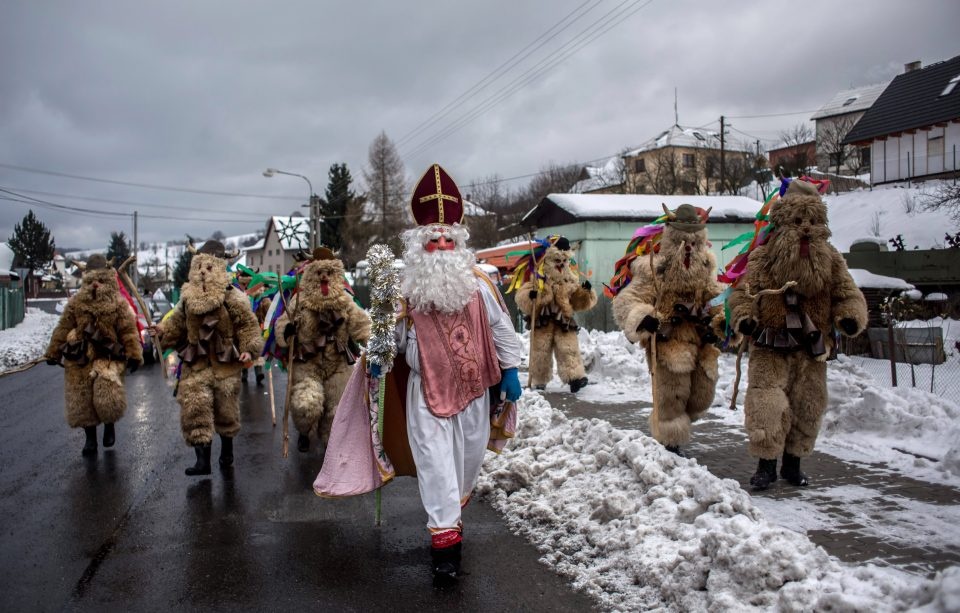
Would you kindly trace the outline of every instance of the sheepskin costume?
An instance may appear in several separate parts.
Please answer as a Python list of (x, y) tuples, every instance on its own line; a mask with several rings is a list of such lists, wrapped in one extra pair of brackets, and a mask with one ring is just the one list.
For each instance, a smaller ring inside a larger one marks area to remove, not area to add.
[(556, 355), (557, 368), (561, 381), (570, 385), (571, 392), (575, 393), (588, 383), (579, 346), (577, 332), (579, 328), (573, 317), (574, 312), (590, 310), (598, 301), (589, 281), (579, 282), (577, 274), (570, 266), (571, 253), (569, 241), (563, 237), (557, 237), (552, 245), (546, 249), (542, 262), (544, 279), (542, 289), (538, 289), (538, 281), (536, 273), (516, 291), (515, 300), (530, 329), (532, 313), (536, 312), (536, 322), (531, 334), (529, 369), (529, 385), (536, 389), (543, 389), (552, 378), (553, 360)]
[[(799, 469), (799, 459), (812, 453), (827, 402), (826, 361), (835, 345), (834, 327), (847, 336), (858, 335), (867, 324), (867, 309), (864, 297), (850, 276), (844, 259), (828, 241), (827, 209), (813, 184), (795, 178), (790, 184), (782, 198), (772, 205), (770, 216), (774, 229), (769, 240), (750, 254), (745, 279), (730, 296), (731, 324), (740, 332), (751, 336), (750, 360), (745, 405), (745, 422), (750, 441), (749, 452), (760, 459), (758, 470), (750, 482), (758, 489), (765, 489), (776, 478), (777, 457), (783, 454), (782, 477), (795, 485), (806, 485), (807, 478)], [(791, 281), (797, 284), (783, 293), (759, 296), (761, 290), (778, 290)]]
[[(613, 316), (630, 342), (639, 342), (644, 349), (653, 374), (654, 407), (649, 418), (652, 436), (670, 450), (681, 455), (679, 447), (689, 442), (691, 425), (712, 405), (718, 374), (717, 363), (720, 352), (714, 344), (718, 339), (712, 322), (722, 310), (720, 306), (709, 308), (708, 302), (723, 291), (716, 280), (716, 259), (709, 246), (705, 224), (709, 211), (703, 212), (688, 204), (681, 204), (674, 213), (664, 208), (668, 215), (657, 252), (652, 256), (639, 256), (630, 263), (632, 282), (613, 299)], [(654, 359), (652, 343), (656, 334), (656, 354)]]
[(298, 448), (302, 453), (309, 450), (309, 435), (312, 429), (317, 428), (320, 441), (325, 446), (328, 440), (336, 408), (360, 351), (360, 345), (366, 345), (370, 335), (371, 323), (369, 316), (354, 301), (352, 296), (345, 291), (344, 266), (330, 249), (321, 247), (314, 251), (310, 262), (304, 267), (297, 292), (276, 324), (278, 346), (286, 348), (296, 338), (294, 359), (297, 363), (292, 376), (291, 409), (294, 423), (299, 433)]
[(104, 447), (111, 447), (114, 442), (113, 423), (122, 417), (126, 409), (124, 370), (127, 365), (134, 369), (142, 363), (142, 348), (133, 311), (120, 292), (116, 272), (103, 255), (95, 254), (89, 258), (84, 270), (79, 291), (70, 298), (54, 331), (45, 355), (48, 363), (64, 365), (65, 371), (65, 409), (68, 426), (85, 428), (87, 440), (83, 453), (89, 456), (97, 451), (96, 426), (101, 423), (107, 424), (104, 433)]
[(240, 429), (239, 413), (240, 355), (247, 352), (253, 358), (259, 356), (263, 345), (260, 327), (246, 296), (231, 284), (225, 261), (235, 254), (227, 254), (219, 241), (207, 241), (192, 257), (188, 280), (182, 287), (180, 300), (171, 314), (158, 327), (160, 347), (176, 349), (182, 362), (177, 397), (181, 407), (181, 428), (186, 444), (196, 448), (197, 466), (187, 469), (187, 474), (209, 474), (210, 447), (215, 432), (219, 434), (223, 445), (220, 460), (222, 466), (233, 464), (232, 439)]

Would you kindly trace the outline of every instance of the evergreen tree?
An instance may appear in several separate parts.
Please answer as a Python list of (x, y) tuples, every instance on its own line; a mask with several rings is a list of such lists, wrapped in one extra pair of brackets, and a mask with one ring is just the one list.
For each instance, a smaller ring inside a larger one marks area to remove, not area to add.
[(188, 279), (193, 253), (188, 249), (184, 249), (177, 261), (173, 273), (173, 280), (174, 286), (178, 292), (182, 286)]
[(113, 257), (113, 265), (118, 268), (131, 254), (130, 248), (126, 237), (123, 232), (111, 232), (109, 244), (106, 251), (106, 257), (109, 261)]
[(322, 244), (331, 248), (335, 251), (340, 250), (344, 242), (344, 230), (347, 224), (346, 219), (356, 201), (356, 196), (351, 188), (352, 178), (351, 174), (345, 163), (335, 164), (330, 167), (328, 174), (328, 183), (325, 193), (325, 198), (320, 200), (320, 215), (322, 219), (320, 234)]
[(29, 283), (35, 270), (42, 270), (53, 260), (55, 249), (55, 243), (46, 226), (35, 217), (31, 209), (20, 224), (16, 224), (13, 234), (8, 241), (8, 245), (15, 255), (14, 266), (28, 268), (28, 275), (24, 282)]

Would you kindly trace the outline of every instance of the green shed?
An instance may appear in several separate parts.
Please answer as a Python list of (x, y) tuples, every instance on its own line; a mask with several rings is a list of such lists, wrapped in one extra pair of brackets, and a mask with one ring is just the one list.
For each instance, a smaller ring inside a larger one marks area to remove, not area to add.
[(598, 292), (599, 302), (591, 312), (578, 314), (578, 322), (587, 328), (609, 331), (618, 329), (612, 317), (610, 301), (602, 295), (602, 283), (608, 282), (613, 273), (614, 265), (622, 256), (636, 229), (654, 220), (663, 213), (663, 203), (672, 210), (685, 203), (706, 209), (712, 207), (707, 227), (709, 239), (721, 267), (736, 254), (736, 248), (722, 252), (722, 247), (741, 234), (752, 230), (755, 216), (762, 203), (750, 198), (741, 196), (715, 196), (627, 194), (550, 194), (524, 216), (520, 224), (532, 229), (538, 238), (557, 233), (570, 239), (578, 263)]

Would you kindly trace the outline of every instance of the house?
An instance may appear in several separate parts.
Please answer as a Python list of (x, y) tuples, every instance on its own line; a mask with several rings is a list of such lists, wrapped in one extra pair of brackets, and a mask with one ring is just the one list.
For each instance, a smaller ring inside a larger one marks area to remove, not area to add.
[[(602, 295), (602, 283), (608, 282), (614, 271), (614, 265), (622, 256), (635, 230), (663, 214), (662, 204), (674, 209), (684, 202), (705, 209), (711, 208), (708, 236), (720, 267), (736, 255), (736, 250), (721, 250), (734, 238), (753, 229), (756, 214), (761, 206), (761, 202), (742, 196), (644, 195), (598, 194), (550, 194), (523, 217), (521, 224), (536, 231), (538, 238), (558, 233), (570, 239), (580, 269)], [(587, 327), (608, 331), (617, 329), (613, 320), (609, 300), (601, 295), (599, 305), (578, 320)], [(516, 248), (524, 248), (521, 242)]]
[(960, 55), (951, 59), (921, 68), (919, 62), (907, 63), (904, 73), (896, 76), (850, 131), (843, 142), (856, 147), (869, 147), (871, 181), (875, 184), (921, 178), (932, 178), (956, 175), (960, 162), (957, 158), (960, 141)]
[(816, 153), (816, 140), (811, 140), (792, 144), (783, 144), (776, 148), (767, 151), (769, 167), (775, 175), (790, 176), (798, 176), (806, 173), (809, 166), (815, 165)]
[(594, 193), (598, 194), (609, 193), (624, 193), (626, 168), (624, 158), (618, 155), (608, 158), (601, 166), (585, 166), (582, 171), (581, 179), (570, 188), (569, 193)]
[(882, 83), (840, 91), (811, 117), (815, 124), (816, 164), (821, 171), (839, 174), (859, 175), (870, 166), (870, 147), (854, 147), (843, 142), (848, 133), (864, 114), (874, 103), (890, 83)]
[[(626, 194), (703, 194), (720, 191), (720, 157), (721, 141), (718, 133), (696, 128), (688, 128), (675, 124), (639, 147), (622, 155)], [(746, 168), (752, 173), (754, 154), (725, 142), (724, 167), (728, 179), (738, 179)], [(753, 178), (751, 174), (744, 183)]]
[(271, 271), (282, 275), (292, 269), (296, 263), (295, 255), (301, 251), (310, 251), (310, 238), (309, 219), (300, 216), (288, 217), (273, 216), (267, 222), (264, 237), (250, 247), (243, 249), (246, 265), (263, 272)]

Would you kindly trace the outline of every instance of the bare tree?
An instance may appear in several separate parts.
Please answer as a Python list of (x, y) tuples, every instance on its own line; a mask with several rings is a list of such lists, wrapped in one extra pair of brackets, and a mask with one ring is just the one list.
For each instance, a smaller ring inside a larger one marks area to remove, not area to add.
[(844, 140), (857, 121), (853, 114), (842, 116), (821, 120), (823, 123), (817, 134), (817, 151), (825, 156), (825, 168), (835, 167), (836, 174), (840, 174), (841, 168), (851, 156), (856, 149), (850, 145), (844, 144)]
[(949, 214), (951, 219), (955, 224), (960, 225), (960, 184), (943, 181), (935, 188), (933, 192), (921, 195), (920, 198), (923, 209), (928, 211), (943, 210)]
[(790, 129), (779, 133), (784, 145), (791, 150), (784, 164), (781, 164), (779, 169), (774, 169), (775, 171), (780, 170), (784, 176), (796, 176), (804, 174), (806, 170), (813, 162), (809, 155), (807, 146), (814, 138), (812, 129), (805, 123), (799, 123)]
[[(481, 209), (480, 211), (468, 212), (465, 217), (465, 222), (470, 231), (470, 245), (476, 249), (494, 246), (500, 239), (500, 228), (503, 227), (502, 220), (509, 215), (510, 199), (509, 191), (497, 174), (475, 180), (461, 188), (465, 193), (465, 199)], [(484, 212), (488, 214), (478, 214)]]
[(382, 131), (370, 145), (368, 155), (368, 167), (363, 172), (366, 188), (365, 198), (367, 203), (366, 213), (371, 217), (367, 220), (369, 230), (367, 246), (374, 243), (387, 243), (399, 255), (401, 246), (398, 235), (400, 231), (412, 225), (405, 205), (407, 194), (405, 171), (402, 160), (394, 144)]
[(648, 166), (647, 171), (650, 183), (654, 193), (668, 195), (676, 193), (680, 189), (682, 171), (681, 162), (672, 147), (665, 147), (652, 152), (653, 164)]

